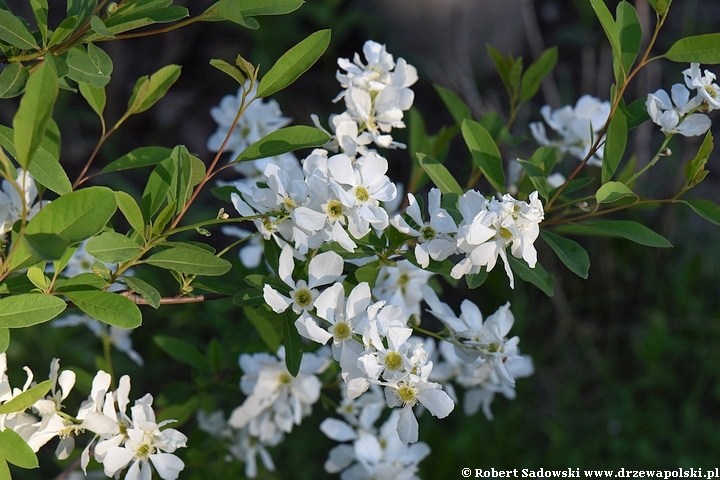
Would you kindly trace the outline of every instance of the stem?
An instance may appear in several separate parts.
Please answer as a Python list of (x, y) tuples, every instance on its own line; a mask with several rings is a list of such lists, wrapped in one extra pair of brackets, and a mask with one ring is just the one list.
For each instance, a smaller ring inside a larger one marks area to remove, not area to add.
[(199, 15), (169, 26), (158, 29), (143, 32), (139, 32), (117, 35), (113, 38), (106, 38), (95, 40), (98, 41), (120, 40), (143, 37), (166, 33), (190, 25), (199, 21), (202, 21), (209, 17), (204, 13)]
[(662, 57), (654, 57), (648, 61), (650, 52), (656, 41), (660, 30), (664, 23), (666, 16), (658, 19), (652, 36), (639, 62), (626, 77), (623, 83), (619, 86), (612, 104), (610, 114), (604, 126), (598, 134), (596, 139), (585, 158), (560, 187), (557, 191), (545, 206), (546, 209), (550, 208), (560, 195), (569, 182), (576, 177), (585, 165), (598, 149), (604, 136), (607, 132), (610, 122), (622, 99), (624, 93), (629, 83), (640, 70), (648, 63)]
[(659, 159), (663, 154), (669, 142), (673, 136), (673, 134), (668, 134), (657, 152), (648, 164), (639, 171), (629, 178), (625, 183), (625, 185), (629, 185), (633, 182), (650, 168), (656, 164)]
[[(125, 115), (110, 130), (103, 134), (94, 149), (80, 173), (75, 181), (72, 186), (73, 190), (90, 178), (90, 176), (85, 176), (89, 168), (98, 154), (99, 150), (104, 143), (116, 130), (127, 117)], [(104, 119), (102, 122), (103, 128), (103, 132), (105, 128)]]
[[(161, 298), (160, 303), (162, 305), (175, 305), (193, 303), (198, 303), (206, 301), (226, 298), (232, 295), (219, 293), (212, 293), (210, 294), (200, 295), (191, 297), (189, 296), (183, 296), (165, 297)], [(141, 296), (129, 290), (123, 290), (125, 291), (118, 292), (118, 294), (127, 298), (137, 305), (149, 305), (149, 303)]]
[(102, 333), (101, 338), (103, 346), (103, 350), (106, 367), (110, 375), (112, 380), (113, 388), (115, 383), (115, 377), (112, 364), (111, 352), (111, 348), (112, 342), (110, 336), (105, 332)]

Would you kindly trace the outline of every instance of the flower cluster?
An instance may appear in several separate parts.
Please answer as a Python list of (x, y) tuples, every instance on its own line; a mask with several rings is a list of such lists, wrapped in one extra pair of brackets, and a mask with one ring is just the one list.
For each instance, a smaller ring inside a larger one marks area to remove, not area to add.
[(568, 105), (552, 112), (549, 104), (541, 107), (541, 113), (547, 125), (562, 137), (558, 140), (552, 141), (548, 139), (545, 127), (542, 122), (534, 122), (530, 124), (531, 133), (537, 142), (542, 145), (557, 147), (561, 152), (569, 154), (581, 160), (586, 158), (594, 144), (598, 143), (598, 147), (594, 151), (587, 163), (601, 167), (604, 148), (604, 143), (602, 138), (599, 143), (597, 137), (606, 124), (610, 114), (610, 103), (588, 95), (583, 95), (577, 102), (574, 108)]
[[(682, 72), (684, 77), (685, 84), (677, 83), (672, 86), (670, 95), (662, 88), (648, 95), (646, 102), (647, 111), (652, 121), (661, 127), (661, 131), (667, 134), (679, 134), (685, 136), (695, 136), (704, 134), (711, 128), (711, 122), (708, 116), (700, 112), (708, 112), (713, 110), (720, 109), (720, 88), (715, 82), (716, 76), (711, 72), (707, 70), (702, 74), (698, 63), (692, 63), (690, 67)], [(692, 91), (696, 93), (695, 97), (690, 98)]]
[[(20, 435), (35, 452), (56, 436), (60, 441), (55, 452), (58, 459), (66, 459), (75, 447), (75, 436), (87, 431), (91, 431), (94, 435), (81, 454), (81, 467), (86, 471), (92, 450), (95, 459), (103, 465), (105, 475), (112, 478), (127, 468), (125, 480), (137, 480), (151, 477), (153, 466), (162, 480), (175, 480), (185, 464), (173, 453), (178, 448), (185, 447), (187, 438), (177, 430), (163, 427), (175, 420), (167, 420), (157, 424), (152, 406), (153, 397), (149, 394), (136, 401), (127, 415), (127, 408), (129, 404), (130, 378), (124, 375), (120, 380), (119, 386), (113, 393), (110, 389), (112, 376), (101, 370), (94, 377), (89, 397), (81, 404), (74, 418), (63, 411), (63, 403), (75, 384), (76, 377), (74, 372), (67, 370), (60, 372), (59, 359), (54, 359), (51, 364), (49, 378), (52, 382), (50, 393), (44, 398), (36, 401), (31, 407), (32, 413), (22, 411), (0, 415), (0, 429), (10, 428)], [(27, 380), (22, 389), (10, 387), (6, 373), (7, 365), (6, 354), (0, 355), (0, 402), (5, 403), (23, 394), (33, 385), (33, 373), (26, 366)]]
[(466, 255), (452, 268), (451, 277), (459, 279), (468, 274), (478, 274), (483, 266), (488, 272), (493, 269), (499, 256), (503, 261), (510, 283), (514, 287), (514, 277), (508, 262), (506, 250), (508, 245), (513, 256), (523, 259), (533, 269), (538, 258), (534, 243), (539, 234), (539, 224), (544, 217), (543, 207), (536, 192), (531, 193), (527, 202), (515, 200), (508, 193), (499, 200), (494, 198), (489, 200), (475, 190), (470, 190), (461, 196), (458, 202), (458, 208), (462, 218), (458, 225), (446, 210), (440, 207), (441, 202), (439, 189), (432, 189), (428, 197), (430, 221), (424, 221), (413, 195), (408, 195), (409, 206), (406, 213), (417, 227), (413, 227), (401, 216), (393, 217), (393, 225), (401, 232), (417, 238), (415, 253), (416, 261), (426, 268), (430, 260), (444, 260), (457, 252)]

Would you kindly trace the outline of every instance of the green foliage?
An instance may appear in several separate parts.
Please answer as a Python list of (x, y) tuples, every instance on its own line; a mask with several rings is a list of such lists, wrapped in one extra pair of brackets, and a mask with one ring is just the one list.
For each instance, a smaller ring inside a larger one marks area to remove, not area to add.
[(563, 237), (546, 230), (543, 230), (540, 235), (556, 254), (561, 261), (574, 273), (582, 278), (587, 278), (590, 265), (590, 261), (588, 253), (581, 245), (574, 241)]
[(480, 123), (470, 120), (464, 120), (462, 124), (462, 135), (471, 153), (475, 164), (482, 172), (494, 188), (502, 194), (505, 190), (505, 178), (503, 168), (502, 156), (493, 138), (488, 132)]
[(63, 291), (63, 295), (67, 297), (78, 309), (92, 317), (113, 326), (124, 328), (135, 328), (141, 325), (142, 321), (142, 316), (138, 306), (129, 299), (117, 294), (100, 290), (88, 289), (81, 285), (76, 289)]
[(304, 148), (318, 147), (324, 145), (330, 140), (330, 136), (317, 128), (299, 125), (279, 129), (267, 135), (251, 145), (241, 152), (233, 161), (238, 162), (272, 157), (295, 151)]
[(54, 318), (64, 311), (66, 307), (66, 303), (61, 299), (52, 295), (38, 294), (22, 294), (7, 297), (0, 299), (0, 328), (14, 328), (27, 327), (46, 322)]
[(445, 166), (433, 158), (421, 153), (417, 154), (420, 165), (437, 187), (439, 188), (442, 193), (455, 193), (459, 195), (463, 194), (463, 190), (455, 179)]
[(215, 276), (222, 275), (228, 272), (231, 267), (230, 262), (201, 249), (182, 247), (174, 247), (163, 250), (148, 257), (144, 262), (161, 268), (172, 270), (185, 274)]
[(672, 61), (685, 63), (694, 62), (705, 64), (716, 64), (720, 63), (720, 33), (714, 33), (683, 38), (674, 43), (664, 55), (664, 57)]
[(13, 98), (23, 93), (25, 89), (25, 86), (30, 75), (27, 69), (20, 63), (12, 63), (5, 68), (0, 74), (0, 98)]
[(330, 42), (331, 34), (330, 30), (321, 30), (312, 34), (290, 49), (282, 56), (276, 62), (260, 80), (257, 93), (258, 97), (267, 97), (290, 85), (301, 75), (305, 72), (322, 56)]
[(579, 235), (604, 236), (623, 238), (645, 246), (663, 248), (672, 246), (668, 240), (641, 224), (634, 221), (622, 220), (604, 220), (579, 224), (572, 224), (564, 225), (556, 229), (565, 233)]

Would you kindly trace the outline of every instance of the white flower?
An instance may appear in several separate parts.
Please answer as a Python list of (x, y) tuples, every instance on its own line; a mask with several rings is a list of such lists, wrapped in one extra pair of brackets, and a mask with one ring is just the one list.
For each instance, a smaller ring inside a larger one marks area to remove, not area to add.
[(388, 304), (400, 306), (406, 316), (415, 315), (420, 315), (420, 303), (422, 299), (422, 288), (434, 274), (416, 266), (407, 260), (400, 260), (393, 266), (383, 265), (379, 272), (373, 292), (376, 298), (386, 301)]
[(672, 86), (671, 90), (672, 102), (666, 91), (661, 89), (652, 94), (648, 94), (646, 105), (648, 113), (652, 121), (661, 127), (661, 131), (668, 134), (680, 134), (684, 136), (694, 136), (704, 134), (711, 126), (710, 120), (706, 115), (698, 113), (688, 113), (696, 109), (702, 101), (701, 97), (697, 96), (691, 100), (689, 90), (683, 85), (678, 83)]
[(708, 111), (720, 109), (720, 86), (713, 82), (716, 80), (715, 74), (706, 69), (703, 76), (701, 75), (699, 63), (691, 63), (690, 68), (683, 71), (685, 82), (688, 88), (696, 90), (699, 96), (704, 103)]
[(328, 367), (327, 358), (320, 351), (315, 354), (303, 353), (298, 375), (294, 378), (287, 370), (284, 359), (285, 351), (281, 346), (277, 357), (265, 354), (244, 354), (240, 356), (240, 365), (244, 372), (241, 382), (241, 388), (248, 396), (241, 406), (237, 407), (232, 413), (228, 421), (229, 425), (237, 429), (242, 428), (258, 417), (266, 412), (270, 415), (270, 419), (281, 431), (290, 432), (293, 426), (301, 423), (302, 417), (309, 414), (312, 406), (319, 398), (322, 384), (316, 376)]
[(293, 311), (301, 316), (299, 318), (306, 318), (309, 314), (308, 312), (314, 309), (314, 302), (320, 292), (315, 288), (335, 282), (342, 273), (344, 265), (343, 259), (336, 253), (331, 251), (319, 254), (312, 258), (308, 265), (308, 281), (302, 280), (295, 281), (291, 276), (294, 268), (293, 251), (291, 247), (286, 245), (282, 250), (279, 261), (278, 276), (291, 290), (289, 298), (271, 286), (266, 284), (263, 289), (263, 296), (268, 305), (277, 313), (282, 313), (292, 305)]
[[(566, 152), (581, 160), (586, 158), (592, 145), (597, 142), (597, 137), (607, 121), (610, 113), (610, 105), (608, 101), (603, 102), (596, 98), (589, 95), (582, 95), (574, 107), (566, 106), (558, 110), (552, 111), (550, 106), (546, 105), (541, 108), (541, 113), (546, 123), (561, 136), (561, 140), (553, 141), (548, 139), (544, 125), (540, 122), (534, 122), (530, 124), (531, 133), (537, 142), (542, 145), (555, 146), (562, 152)], [(588, 163), (597, 166), (601, 166), (603, 153), (602, 141)]]
[(459, 199), (458, 206), (463, 218), (457, 234), (458, 249), (467, 256), (451, 270), (451, 277), (458, 279), (465, 275), (478, 273), (483, 265), (488, 272), (495, 266), (498, 256), (502, 259), (512, 288), (514, 288), (514, 277), (507, 260), (506, 247), (510, 246), (512, 255), (518, 258), (523, 258), (530, 268), (534, 268), (537, 261), (537, 253), (534, 247), (534, 242), (539, 234), (539, 223), (544, 217), (543, 207), (537, 192), (531, 192), (527, 202), (515, 200), (508, 193), (499, 201), (495, 199), (489, 202), (477, 192), (472, 190), (467, 192)]
[[(29, 220), (37, 213), (42, 206), (40, 202), (33, 204), (38, 195), (38, 191), (33, 178), (30, 173), (22, 169), (18, 168), (15, 183), (20, 190), (16, 189), (11, 182), (3, 179), (0, 191), (0, 236), (2, 236), (10, 230), (15, 222), (22, 218), (23, 210), (23, 203), (27, 211), (27, 215), (26, 219)], [(49, 203), (43, 201), (43, 205)]]
[(418, 438), (418, 424), (412, 408), (419, 402), (434, 416), (441, 419), (446, 417), (454, 408), (454, 402), (442, 388), (439, 384), (422, 380), (412, 375), (408, 379), (397, 384), (391, 384), (385, 388), (386, 403), (391, 407), (401, 406), (397, 427), (397, 431), (401, 441), (406, 444), (417, 442)]
[(126, 438), (123, 446), (111, 446), (105, 453), (102, 461), (106, 476), (112, 476), (129, 465), (126, 475), (124, 480), (143, 480), (151, 477), (151, 464), (163, 480), (175, 480), (184, 466), (184, 462), (173, 453), (177, 448), (184, 447), (187, 440), (186, 436), (173, 428), (159, 429), (169, 421), (156, 424), (155, 415), (151, 407), (153, 398), (148, 394), (137, 402), (131, 409), (132, 415), (132, 424), (126, 431)]
[(408, 194), (408, 206), (405, 213), (410, 217), (418, 228), (411, 227), (401, 216), (397, 215), (391, 219), (391, 224), (401, 232), (417, 238), (417, 242), (414, 251), (417, 262), (425, 269), (429, 264), (430, 258), (440, 261), (444, 260), (457, 251), (456, 241), (452, 236), (457, 233), (457, 225), (447, 211), (440, 206), (441, 198), (439, 189), (433, 187), (428, 194), (428, 207), (429, 221), (424, 221), (417, 201), (413, 194)]

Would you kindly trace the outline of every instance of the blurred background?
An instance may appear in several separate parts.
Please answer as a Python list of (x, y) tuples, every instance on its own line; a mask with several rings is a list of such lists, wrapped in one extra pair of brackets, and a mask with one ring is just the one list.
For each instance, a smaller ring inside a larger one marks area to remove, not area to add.
[[(487, 316), (509, 299), (516, 319), (512, 333), (521, 336), (520, 349), (534, 358), (536, 374), (517, 383), (518, 399), (495, 398), (492, 422), (478, 414), (467, 419), (459, 408), (443, 421), (421, 417), (420, 434), (434, 452), (421, 465), (423, 478), (460, 478), (460, 468), (576, 468), (631, 469), (688, 467), (715, 468), (720, 448), (720, 230), (679, 204), (645, 211), (626, 211), (616, 218), (638, 218), (672, 242), (673, 249), (650, 249), (623, 240), (575, 238), (589, 251), (592, 264), (588, 281), (578, 279), (539, 245), (541, 263), (557, 277), (554, 298), (521, 281), (512, 291), (499, 267), (478, 290), (458, 290), (449, 300), (457, 311), (461, 297), (473, 299)], [(212, 158), (204, 145), (216, 127), (208, 110), (237, 89), (235, 82), (208, 64), (212, 57), (232, 62), (238, 53), (266, 70), (283, 52), (315, 30), (332, 27), (333, 41), (322, 60), (288, 89), (275, 96), (284, 114), (299, 124), (311, 124), (310, 114), (317, 113), (323, 121), (344, 108), (331, 102), (340, 89), (334, 77), (337, 57), (353, 57), (367, 38), (387, 44), (387, 51), (418, 67), (420, 80), (415, 86), (415, 106), (432, 134), (453, 121), (432, 87), (433, 82), (456, 91), (471, 108), (476, 120), (491, 111), (507, 112), (507, 96), (485, 50), (488, 43), (505, 54), (522, 55), (526, 66), (546, 48), (557, 44), (560, 58), (553, 74), (534, 100), (522, 108), (511, 133), (527, 138), (516, 147), (504, 147), (503, 158), (526, 158), (537, 148), (526, 125), (540, 119), (539, 107), (572, 104), (585, 92), (608, 100), (612, 71), (610, 49), (587, 0), (308, 0), (301, 9), (287, 16), (259, 18), (261, 28), (255, 32), (224, 24), (197, 24), (168, 34), (102, 44), (115, 63), (105, 113), (109, 124), (122, 115), (136, 79), (172, 62), (183, 66), (183, 75), (167, 96), (146, 114), (133, 117), (101, 149), (96, 168), (139, 146), (183, 144), (208, 162)], [(246, 349), (261, 348), (256, 333), (229, 299), (204, 304), (144, 310), (144, 325), (134, 335), (135, 348), (146, 357), (142, 369), (115, 351), (115, 370), (132, 376), (134, 398), (149, 390), (158, 398), (157, 404), (173, 403), (203, 383), (183, 365), (165, 356), (152, 341), (157, 332), (202, 345), (214, 338), (224, 346), (230, 337), (247, 339)], [(81, 327), (58, 329), (47, 326), (14, 333), (8, 356), (13, 384), (22, 383), (21, 365), (28, 365), (43, 379), (50, 358), (63, 352), (62, 367), (73, 367), (86, 385), (102, 351), (96, 339)], [(334, 442), (319, 433), (316, 420), (308, 419), (271, 452), (279, 469), (258, 478), (324, 479), (322, 464)], [(63, 163), (73, 180), (101, 134), (98, 119), (79, 95), (62, 92), (55, 116), (63, 137)], [(681, 36), (717, 31), (720, 2), (709, 0), (676, 0), (653, 53), (661, 54)], [(673, 156), (661, 159), (642, 184), (645, 196), (671, 197), (683, 183), (683, 164), (697, 152), (699, 139), (675, 138), (670, 145)], [(205, 434), (189, 439), (207, 446), (206, 455), (184, 458), (189, 467), (180, 478), (240, 478), (242, 467), (224, 465), (222, 454)], [(686, 65), (657, 60), (638, 77), (628, 93), (628, 102), (681, 81)], [(640, 167), (649, 160), (662, 141), (660, 130), (648, 122), (632, 131), (626, 155), (636, 154)], [(708, 161), (709, 176), (690, 196), (720, 200), (717, 152)], [(211, 382), (202, 384), (206, 408), (224, 407), (227, 412), (237, 404), (210, 399), (234, 396)], [(390, 151), (391, 179), (406, 182), (410, 164), (405, 151)], [(446, 165), (459, 175), (469, 156), (460, 138), (450, 149)], [(237, 378), (237, 346), (222, 349), (222, 379)], [(656, 16), (646, 0), (634, 0), (646, 34), (651, 31)], [(53, 461), (48, 458), (41, 472), (14, 471), (18, 478), (52, 478)], [(121, 177), (105, 180), (140, 195), (145, 183)], [(233, 208), (206, 194), (194, 212)], [(194, 15), (202, 12), (212, 0), (177, 0)], [(25, 0), (5, 0), (15, 12), (32, 19)], [(50, 19), (54, 9), (64, 13), (65, 2), (50, 0)], [(10, 125), (14, 111), (2, 110), (0, 123)], [(242, 285), (243, 269), (237, 269), (230, 281)], [(157, 277), (171, 294), (174, 280)], [(720, 120), (715, 112), (712, 132), (717, 136)], [(575, 160), (567, 157), (563, 163), (572, 171)], [(226, 328), (227, 318), (237, 320), (230, 332)], [(606, 1), (613, 12), (617, 1)]]

